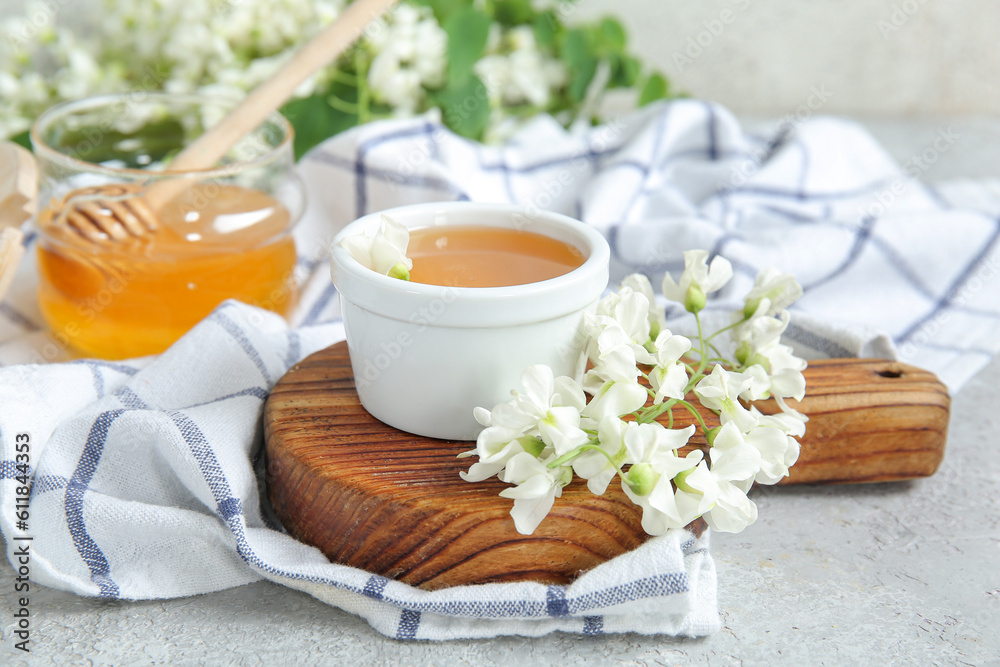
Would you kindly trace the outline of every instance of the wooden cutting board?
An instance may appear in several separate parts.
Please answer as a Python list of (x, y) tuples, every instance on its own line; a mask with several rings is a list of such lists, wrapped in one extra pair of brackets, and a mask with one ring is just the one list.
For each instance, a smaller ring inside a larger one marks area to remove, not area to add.
[[(613, 482), (604, 496), (593, 496), (578, 479), (564, 489), (551, 512), (532, 536), (518, 534), (509, 515), (512, 501), (497, 496), (506, 485), (495, 479), (477, 483), (463, 482), (458, 475), (476, 460), (455, 458), (474, 443), (435, 440), (405, 433), (383, 424), (365, 411), (357, 398), (346, 343), (339, 343), (302, 360), (276, 384), (266, 404), (264, 416), (268, 495), (278, 517), (293, 536), (322, 550), (331, 561), (347, 564), (427, 589), (463, 584), (523, 580), (566, 584), (578, 574), (643, 543), (648, 537), (640, 527), (641, 512)], [(933, 475), (943, 458), (950, 405), (947, 389), (932, 373), (907, 365), (879, 359), (812, 361), (806, 371), (807, 397), (796, 407), (810, 417), (799, 460), (782, 484), (875, 482), (903, 480)], [(693, 422), (690, 413), (675, 407), (675, 428)], [(713, 414), (705, 412), (709, 427), (718, 423)], [(764, 402), (761, 411), (774, 412), (777, 406)], [(703, 438), (695, 437), (691, 446), (706, 446)]]

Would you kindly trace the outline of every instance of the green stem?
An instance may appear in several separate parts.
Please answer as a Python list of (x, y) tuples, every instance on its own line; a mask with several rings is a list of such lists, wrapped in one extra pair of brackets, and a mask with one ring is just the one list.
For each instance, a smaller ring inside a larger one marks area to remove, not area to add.
[(699, 359), (698, 374), (701, 374), (705, 369), (708, 363), (708, 360), (705, 347), (706, 345), (706, 340), (703, 334), (703, 328), (699, 314), (696, 312), (694, 315), (696, 321), (700, 346), (699, 353)]
[(357, 104), (358, 108), (358, 125), (371, 121), (370, 107), (370, 97), (365, 74), (367, 69), (363, 60), (364, 58), (362, 49), (355, 49), (354, 56), (355, 73), (358, 96)]
[(350, 74), (339, 69), (335, 69), (330, 76), (331, 80), (354, 87), (358, 87), (359, 83), (357, 77)]
[[(598, 451), (615, 467), (617, 475), (624, 481), (626, 481), (625, 475), (621, 470), (621, 463), (615, 460), (617, 457), (613, 457), (597, 444), (582, 445), (553, 461), (548, 464), (548, 468), (555, 468), (571, 461), (588, 451)], [(619, 451), (619, 457), (623, 452)]]
[(747, 321), (746, 316), (743, 319), (720, 329), (707, 338), (708, 341), (725, 332), (738, 326), (739, 326)]
[(717, 357), (714, 357), (709, 360), (711, 362), (716, 362), (725, 366), (728, 365), (733, 367), (732, 361), (721, 356)]
[(670, 400), (651, 406), (650, 408), (640, 411), (638, 416), (636, 422), (640, 424), (651, 423), (660, 415), (671, 408), (677, 403), (677, 399), (668, 399)]
[(689, 402), (682, 400), (677, 403), (688, 409), (695, 417), (706, 435), (707, 436), (709, 429), (697, 409), (692, 406)]
[(547, 467), (554, 468), (564, 465), (578, 457), (590, 449), (596, 449), (603, 452), (598, 443), (597, 445), (592, 441), (587, 444), (579, 446), (576, 448), (559, 457), (555, 460), (549, 463)]
[(729, 363), (729, 360), (725, 359), (723, 353), (713, 344), (706, 341), (708, 345), (715, 354), (718, 355), (719, 360)]
[(360, 109), (359, 105), (348, 102), (333, 95), (330, 95), (327, 99), (328, 104), (333, 108), (348, 114), (360, 116)]

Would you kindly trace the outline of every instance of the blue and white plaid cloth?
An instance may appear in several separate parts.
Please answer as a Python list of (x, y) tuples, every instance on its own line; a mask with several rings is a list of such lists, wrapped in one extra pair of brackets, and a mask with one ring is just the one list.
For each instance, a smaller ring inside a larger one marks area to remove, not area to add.
[[(730, 258), (736, 270), (735, 284), (710, 305), (719, 312), (746, 290), (758, 268), (771, 265), (795, 274), (806, 288), (788, 336), (805, 353), (829, 356), (890, 355), (932, 369), (955, 389), (990, 359), (999, 346), (1000, 292), (993, 283), (1000, 258), (1000, 189), (993, 183), (967, 183), (932, 189), (909, 176), (860, 127), (834, 119), (815, 119), (762, 136), (748, 135), (724, 109), (700, 102), (684, 101), (651, 108), (606, 126), (569, 134), (541, 117), (502, 148), (484, 147), (451, 135), (431, 117), (371, 124), (330, 140), (310, 154), (300, 166), (312, 201), (296, 232), (303, 297), (290, 327), (275, 315), (229, 301), (162, 356), (116, 363), (72, 359), (46, 329), (34, 301), (34, 263), (27, 260), (0, 311), (0, 520), (10, 559), (23, 543), (32, 545), (31, 577), (43, 584), (92, 596), (133, 599), (176, 597), (215, 591), (265, 578), (299, 589), (366, 618), (378, 631), (394, 637), (435, 639), (542, 634), (555, 630), (588, 634), (627, 631), (699, 636), (719, 628), (715, 577), (707, 540), (679, 530), (594, 569), (567, 587), (528, 583), (457, 587), (430, 593), (328, 561), (318, 551), (286, 536), (268, 519), (258, 476), (261, 408), (271, 386), (298, 359), (343, 338), (338, 301), (328, 277), (327, 244), (342, 225), (367, 212), (411, 202), (456, 199), (511, 202), (569, 213), (601, 229), (612, 243), (616, 278), (638, 269), (653, 276), (682, 268), (682, 250), (703, 246)], [(18, 433), (30, 435), (31, 498), (26, 532), (16, 526)]]

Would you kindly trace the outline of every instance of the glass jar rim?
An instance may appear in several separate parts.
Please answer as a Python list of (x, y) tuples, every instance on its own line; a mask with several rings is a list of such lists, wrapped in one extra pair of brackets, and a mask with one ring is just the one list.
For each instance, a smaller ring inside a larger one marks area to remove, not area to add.
[(158, 91), (137, 93), (133, 92), (97, 95), (59, 103), (50, 107), (40, 114), (32, 125), (29, 135), (36, 155), (71, 168), (111, 176), (141, 178), (165, 178), (196, 175), (201, 178), (228, 177), (234, 173), (273, 162), (290, 149), (294, 138), (294, 131), (290, 122), (278, 111), (271, 112), (262, 124), (271, 123), (282, 129), (283, 135), (278, 143), (251, 159), (231, 162), (224, 165), (195, 169), (173, 170), (169, 169), (157, 170), (111, 167), (80, 159), (59, 150), (42, 139), (42, 133), (57, 120), (75, 112), (98, 109), (128, 100), (139, 104), (156, 101), (169, 105), (193, 105), (209, 103), (223, 105), (229, 109), (238, 104), (240, 100), (231, 96), (194, 94), (175, 94)]

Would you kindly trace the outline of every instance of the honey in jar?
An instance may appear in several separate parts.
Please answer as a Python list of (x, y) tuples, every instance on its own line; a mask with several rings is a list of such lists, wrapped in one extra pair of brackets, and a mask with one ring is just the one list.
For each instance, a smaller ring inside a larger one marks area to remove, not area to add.
[(581, 251), (569, 244), (541, 234), (509, 228), (471, 225), (446, 225), (411, 230), (407, 255), (414, 262), (409, 276), (412, 282), (459, 287), (498, 287), (526, 284), (551, 279), (567, 273), (582, 265), (586, 259)]
[(38, 297), (41, 311), (54, 332), (60, 333), (84, 355), (108, 359), (120, 359), (160, 353), (227, 299), (235, 299), (286, 315), (297, 299), (293, 275), (297, 257), (290, 232), (290, 214), (283, 204), (265, 193), (230, 185), (205, 183), (193, 185), (158, 213), (160, 229), (140, 239), (96, 244), (83, 239), (66, 225), (45, 224), (52, 211), (43, 212), (39, 220), (46, 230), (38, 244), (40, 283)]

